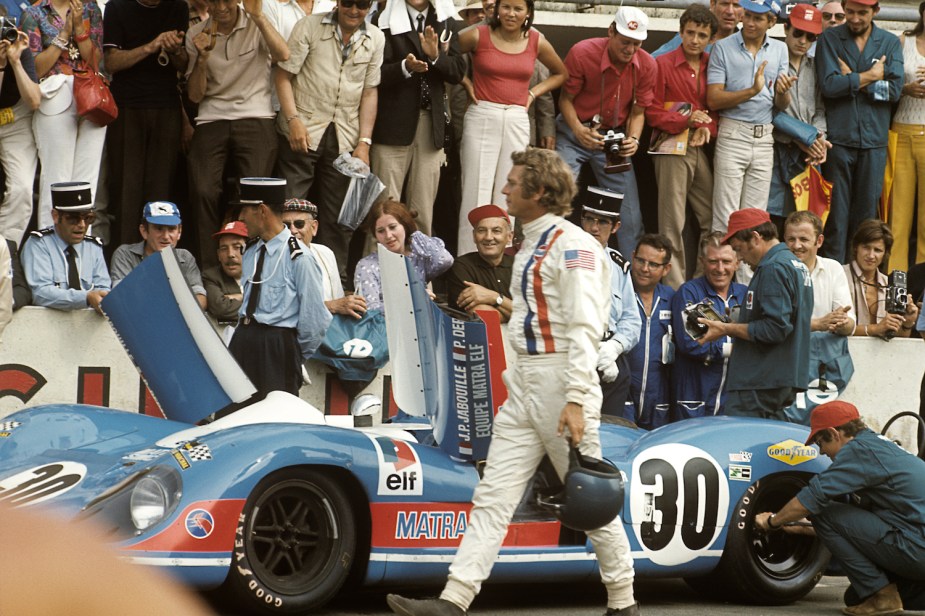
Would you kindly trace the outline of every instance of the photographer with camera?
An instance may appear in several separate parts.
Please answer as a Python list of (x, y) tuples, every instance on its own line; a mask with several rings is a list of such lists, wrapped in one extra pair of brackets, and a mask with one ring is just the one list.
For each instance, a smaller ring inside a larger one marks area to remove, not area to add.
[(15, 21), (2, 16), (0, 25), (0, 109), (0, 159), (7, 183), (7, 190), (0, 209), (0, 235), (19, 246), (32, 214), (32, 190), (37, 162), (37, 152), (32, 127), (33, 113), (39, 106), (41, 98), (33, 55), (28, 46), (28, 37), (16, 28)]
[(635, 175), (628, 161), (639, 150), (639, 139), (645, 124), (645, 110), (652, 102), (657, 69), (654, 59), (640, 47), (647, 37), (648, 18), (640, 9), (628, 6), (619, 8), (605, 38), (593, 38), (578, 42), (570, 50), (564, 62), (569, 76), (560, 95), (560, 114), (557, 120), (556, 150), (569, 166), (577, 180), (583, 164), (590, 163), (598, 187), (624, 195), (621, 210), (622, 225), (617, 234), (619, 249), (623, 254), (630, 255), (644, 232)]
[(918, 314), (918, 309), (914, 302), (909, 300), (905, 279), (905, 272), (895, 271), (888, 277), (880, 271), (881, 263), (888, 260), (893, 244), (893, 236), (888, 226), (878, 219), (869, 219), (860, 224), (852, 239), (852, 261), (844, 266), (851, 289), (851, 298), (857, 318), (857, 325), (853, 336), (876, 336), (888, 340), (894, 337), (909, 337), (914, 327)]

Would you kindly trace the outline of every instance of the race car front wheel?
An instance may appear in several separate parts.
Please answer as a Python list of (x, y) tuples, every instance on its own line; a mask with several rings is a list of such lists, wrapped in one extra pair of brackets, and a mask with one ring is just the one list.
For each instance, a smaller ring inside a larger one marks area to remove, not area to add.
[(796, 475), (780, 475), (762, 479), (749, 487), (733, 511), (720, 564), (714, 572), (706, 576), (686, 580), (693, 588), (711, 594), (722, 593), (722, 597), (746, 603), (766, 605), (784, 605), (802, 598), (813, 589), (825, 571), (830, 554), (814, 536), (790, 534), (782, 531), (764, 533), (754, 526), (754, 517), (761, 512), (776, 512), (806, 484), (806, 479)]
[(356, 547), (355, 519), (348, 499), (341, 488), (318, 470), (289, 469), (267, 477), (258, 484), (245, 505), (236, 533), (235, 549), (226, 586), (236, 598), (242, 600), (255, 612), (269, 614), (299, 613), (321, 606), (334, 596), (348, 578)]

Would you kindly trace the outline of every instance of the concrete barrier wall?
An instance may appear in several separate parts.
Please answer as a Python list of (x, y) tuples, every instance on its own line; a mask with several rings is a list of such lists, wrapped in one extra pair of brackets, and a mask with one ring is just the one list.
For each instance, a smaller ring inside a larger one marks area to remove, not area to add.
[[(106, 320), (91, 311), (64, 312), (27, 306), (16, 313), (0, 344), (0, 418), (22, 407), (48, 403), (82, 402), (159, 416), (156, 404), (147, 393), (137, 371)], [(921, 340), (896, 339), (890, 342), (869, 338), (852, 338), (850, 348), (856, 371), (843, 397), (857, 404), (868, 423), (877, 430), (891, 417), (901, 411), (917, 411), (919, 407), (919, 390), (925, 368), (925, 343)], [(323, 365), (310, 361), (308, 372), (313, 383), (302, 388), (301, 397), (328, 414), (344, 414), (348, 412), (348, 399), (337, 378)], [(389, 370), (387, 366), (365, 390), (389, 401)], [(382, 414), (387, 417), (395, 406), (387, 403)], [(910, 428), (904, 428), (906, 442), (912, 442)], [(164, 344), (169, 344), (170, 332), (164, 332)]]

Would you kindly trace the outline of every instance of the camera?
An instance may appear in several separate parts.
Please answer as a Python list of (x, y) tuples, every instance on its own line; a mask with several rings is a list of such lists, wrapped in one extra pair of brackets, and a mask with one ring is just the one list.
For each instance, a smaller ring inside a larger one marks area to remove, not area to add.
[(695, 304), (688, 303), (683, 310), (685, 327), (685, 331), (695, 340), (700, 340), (707, 332), (709, 328), (705, 325), (700, 323), (698, 319), (702, 318), (714, 321), (729, 322), (729, 319), (725, 315), (718, 312), (709, 300), (704, 300)]
[(16, 42), (19, 37), (19, 31), (18, 31), (15, 19), (7, 16), (0, 17), (0, 40), (6, 41), (11, 44)]
[(627, 172), (633, 167), (629, 158), (620, 154), (620, 147), (625, 137), (624, 133), (612, 130), (608, 130), (603, 136), (606, 159), (605, 172), (609, 174)]
[(905, 315), (909, 302), (906, 272), (899, 270), (893, 270), (888, 277), (888, 283), (885, 300), (885, 306), (886, 312), (890, 314)]

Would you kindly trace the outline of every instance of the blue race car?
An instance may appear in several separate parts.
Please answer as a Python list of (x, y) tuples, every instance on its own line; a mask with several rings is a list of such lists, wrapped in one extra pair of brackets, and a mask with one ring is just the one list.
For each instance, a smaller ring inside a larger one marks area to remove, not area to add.
[[(48, 507), (104, 528), (126, 561), (170, 571), (183, 582), (202, 589), (222, 587), (237, 605), (268, 614), (303, 613), (321, 607), (345, 587), (440, 585), (466, 527), (471, 498), (487, 448), (493, 414), (505, 394), (499, 376), (504, 364), (497, 319), (485, 323), (449, 317), (432, 304), (400, 255), (383, 256), (394, 399), (403, 413), (377, 426), (359, 416), (327, 416), (296, 397), (278, 391), (254, 401), (252, 388), (196, 307), (170, 252), (148, 258), (105, 299), (104, 308), (170, 420), (82, 405), (47, 405), (21, 411), (0, 420), (0, 505)], [(813, 537), (759, 532), (752, 525), (756, 513), (777, 510), (829, 462), (805, 445), (806, 427), (769, 421), (719, 417), (683, 421), (647, 433), (630, 425), (607, 423), (600, 428), (604, 454), (624, 475), (625, 493), (621, 515), (640, 577), (684, 577), (696, 588), (752, 603), (783, 604), (800, 599), (814, 587), (827, 566), (829, 555)], [(596, 557), (585, 535), (563, 526), (535, 497), (556, 479), (541, 469), (523, 497), (491, 575), (490, 582), (572, 582), (597, 578)], [(242, 408), (210, 423), (194, 424), (217, 409)], [(155, 343), (170, 331), (170, 349)]]

